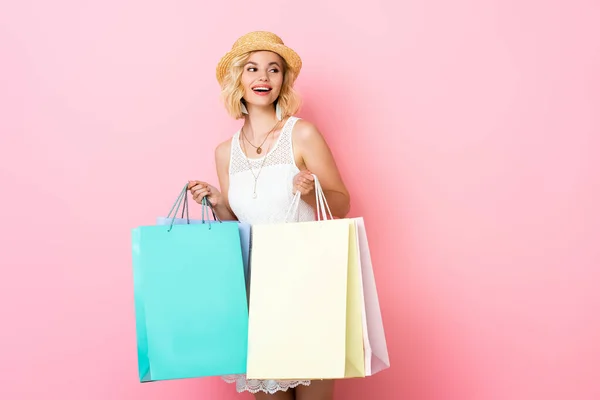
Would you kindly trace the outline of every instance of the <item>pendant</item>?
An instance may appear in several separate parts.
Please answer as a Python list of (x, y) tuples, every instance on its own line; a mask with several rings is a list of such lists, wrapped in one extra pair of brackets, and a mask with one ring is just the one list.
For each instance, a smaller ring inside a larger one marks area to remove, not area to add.
[(257, 198), (257, 194), (255, 193), (254, 192), (252, 198), (255, 199)]
[(259, 146), (256, 150), (257, 154), (261, 154), (262, 152), (262, 148), (260, 147)]

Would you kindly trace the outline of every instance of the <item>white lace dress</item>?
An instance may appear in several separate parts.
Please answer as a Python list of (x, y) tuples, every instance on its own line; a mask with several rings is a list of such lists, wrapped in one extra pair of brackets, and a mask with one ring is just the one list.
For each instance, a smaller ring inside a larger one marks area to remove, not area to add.
[[(266, 155), (256, 159), (248, 159), (242, 150), (240, 140), (240, 131), (236, 132), (232, 138), (229, 171), (229, 203), (238, 220), (251, 224), (284, 222), (293, 197), (293, 178), (300, 171), (295, 162), (292, 143), (292, 131), (298, 117), (290, 117), (285, 123), (279, 136)], [(225, 381), (236, 384), (237, 392), (247, 391), (253, 393), (261, 391), (272, 394), (278, 391), (284, 391), (299, 385), (309, 385), (310, 381), (305, 380), (297, 381), (262, 380), (246, 379), (246, 375), (230, 375), (222, 377)], [(310, 221), (315, 220), (315, 214), (311, 206), (305, 202), (301, 200), (298, 212), (294, 219), (300, 221)], [(253, 147), (247, 146), (248, 151), (254, 151)], [(255, 180), (254, 176), (258, 176), (255, 189)]]

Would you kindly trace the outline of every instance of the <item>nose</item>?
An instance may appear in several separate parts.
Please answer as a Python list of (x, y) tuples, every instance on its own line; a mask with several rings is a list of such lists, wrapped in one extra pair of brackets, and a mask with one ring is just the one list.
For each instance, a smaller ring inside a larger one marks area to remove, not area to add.
[(266, 71), (264, 71), (260, 74), (259, 79), (261, 81), (268, 81), (268, 75)]

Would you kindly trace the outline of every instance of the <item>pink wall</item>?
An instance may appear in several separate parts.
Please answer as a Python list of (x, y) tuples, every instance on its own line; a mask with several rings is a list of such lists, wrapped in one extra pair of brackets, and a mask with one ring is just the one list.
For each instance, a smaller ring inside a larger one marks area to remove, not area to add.
[(129, 229), (167, 211), (182, 183), (191, 178), (215, 180), (212, 148), (236, 129), (219, 102), (214, 70), (217, 60), (239, 35), (253, 29), (273, 29), (301, 54), (306, 64), (297, 85), (307, 102), (300, 115), (317, 122), (331, 144), (354, 197), (352, 215), (364, 215), (369, 230), (393, 368), (369, 379), (339, 384), (339, 399), (466, 400), (590, 400), (600, 398), (600, 308), (598, 239), (600, 232), (600, 45), (600, 9), (595, 1), (437, 0), (379, 1), (225, 2), (134, 0), (22, 2), (4, 2), (0, 7), (0, 206), (4, 228), (0, 234), (0, 398), (8, 400), (245, 399), (217, 378), (141, 385), (137, 381)]

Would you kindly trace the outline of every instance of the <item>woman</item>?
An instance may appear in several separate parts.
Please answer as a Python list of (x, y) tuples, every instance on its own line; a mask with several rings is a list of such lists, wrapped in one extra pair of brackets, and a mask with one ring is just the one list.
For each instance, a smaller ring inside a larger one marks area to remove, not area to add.
[[(348, 213), (350, 202), (349, 196), (328, 146), (317, 128), (309, 122), (293, 116), (301, 104), (293, 86), (302, 66), (301, 58), (291, 49), (285, 46), (279, 37), (269, 32), (251, 32), (238, 39), (231, 50), (221, 60), (217, 68), (217, 78), (221, 86), (224, 103), (231, 116), (244, 121), (242, 127), (228, 140), (217, 146), (215, 156), (220, 190), (204, 181), (189, 181), (189, 187), (195, 201), (199, 203), (206, 197), (221, 220), (238, 220), (252, 224), (275, 222), (283, 222), (295, 193), (299, 190), (301, 197), (298, 218), (301, 222), (315, 220), (315, 199), (313, 173), (319, 178), (333, 215), (342, 219)], [(238, 392), (248, 391), (254, 393), (257, 400), (331, 400), (333, 396), (333, 380), (302, 381), (248, 380), (244, 375), (223, 377), (227, 381), (236, 383)]]

